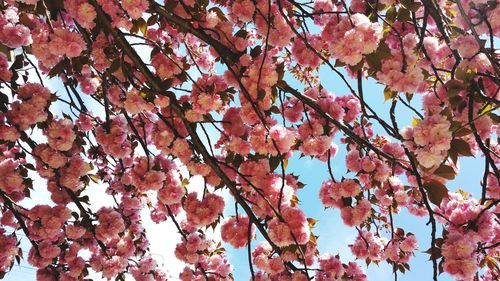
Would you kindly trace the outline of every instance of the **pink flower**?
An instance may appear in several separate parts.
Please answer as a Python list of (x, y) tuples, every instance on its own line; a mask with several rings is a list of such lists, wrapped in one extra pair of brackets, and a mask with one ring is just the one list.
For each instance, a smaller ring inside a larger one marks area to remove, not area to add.
[(152, 166), (153, 161), (147, 157), (137, 157), (134, 164), (133, 168), (127, 172), (125, 174), (121, 181), (126, 184), (130, 184), (134, 185), (137, 189), (141, 191), (154, 190), (158, 190), (163, 187), (163, 183), (166, 177), (164, 173), (160, 171), (156, 170), (150, 169), (150, 166)]
[(90, 76), (91, 75), (84, 75), (78, 79), (79, 85), (83, 93), (89, 95), (96, 93), (97, 89), (98, 88), (100, 84), (98, 79)]
[[(257, 2), (257, 9), (261, 11), (261, 13), (255, 13), (255, 25), (258, 33), (265, 37), (269, 29), (268, 44), (279, 47), (283, 47), (289, 44), (294, 34), (287, 23), (282, 16), (274, 17), (272, 26), (268, 28), (267, 19), (267, 14), (280, 15), (279, 6), (273, 3), (270, 11), (266, 2)], [(293, 17), (290, 17), (290, 22), (291, 20), (293, 24)], [(282, 11), (286, 14), (288, 12)]]
[[(97, 71), (104, 71), (105, 69), (111, 65), (111, 61), (107, 58), (105, 53), (104, 50), (105, 46), (109, 43), (105, 35), (101, 32), (96, 38), (93, 43), (92, 46), (91, 58), (93, 59), (93, 64)], [(111, 89), (118, 89), (118, 87), (114, 86), (115, 87), (110, 87), (108, 90), (108, 95), (110, 95), (112, 91)], [(108, 97), (110, 100), (111, 102), (111, 97)]]
[(386, 246), (388, 240), (375, 235), (371, 232), (363, 230), (358, 235), (353, 245), (349, 245), (349, 246), (354, 256), (358, 259), (369, 259), (375, 261), (380, 261), (383, 259), (385, 244)]
[(8, 68), (9, 67), (7, 57), (2, 53), (0, 53), (0, 79), (7, 81), (9, 81), (12, 75), (12, 74)]
[(362, 169), (366, 172), (371, 172), (375, 170), (376, 166), (374, 162), (373, 162), (371, 158), (366, 156), (367, 157), (363, 157), (362, 161), (361, 159), (361, 163)]
[(86, 176), (92, 169), (91, 165), (83, 160), (80, 155), (74, 155), (70, 160), (68, 166), (60, 170), (61, 175), (59, 181), (61, 185), (74, 191), (78, 191), (84, 187), (84, 183), (79, 178), (83, 176)]
[(76, 124), (79, 130), (84, 131), (84, 132), (92, 130), (95, 128), (94, 121), (92, 114), (89, 112), (87, 113), (81, 113), (76, 121)]
[[(287, 128), (278, 125), (272, 126), (269, 131), (269, 135), (273, 142), (269, 145), (275, 149), (270, 148), (272, 149), (269, 150), (273, 150), (277, 149), (280, 154), (284, 154), (288, 152), (293, 144), (293, 143), (295, 139), (295, 135), (293, 131)], [(273, 146), (276, 145), (276, 147)]]
[(353, 197), (359, 194), (361, 190), (359, 184), (355, 181), (351, 179), (347, 179), (341, 182), (340, 191), (340, 195), (343, 197)]
[(109, 131), (102, 126), (96, 129), (96, 139), (103, 148), (104, 152), (114, 157), (123, 158), (131, 153), (131, 144), (127, 141), (128, 128), (127, 121), (123, 115), (119, 115), (115, 117), (110, 119), (111, 121), (109, 125)]
[(34, 148), (34, 154), (39, 157), (40, 160), (44, 163), (55, 169), (60, 168), (66, 164), (68, 160), (69, 159), (60, 152), (60, 151), (53, 149), (49, 146), (46, 144), (41, 144)]
[(212, 241), (206, 239), (205, 236), (199, 233), (191, 233), (180, 243), (176, 245), (175, 256), (179, 259), (187, 263), (194, 264), (200, 259), (202, 259), (200, 253), (206, 250), (209, 251), (213, 245)]
[(325, 206), (326, 207), (336, 207), (338, 208), (342, 206), (341, 199), (346, 198), (357, 196), (361, 191), (359, 184), (355, 181), (351, 179), (345, 179), (344, 181), (335, 183), (330, 180), (324, 182), (321, 187), (320, 192), (320, 198)]
[(356, 263), (354, 262), (349, 262), (346, 269), (346, 273), (348, 276), (352, 276), (352, 280), (359, 281), (364, 281), (368, 280), (367, 276), (364, 271), (363, 268)]
[(51, 40), (49, 43), (51, 48), (50, 49), (51, 53), (56, 56), (66, 56), (69, 58), (78, 57), (86, 48), (86, 44), (82, 37), (79, 33), (69, 31), (68, 29), (56, 28), (53, 34), (50, 35)]
[(103, 266), (102, 273), (103, 277), (110, 279), (116, 276), (120, 272), (125, 270), (125, 268), (128, 264), (128, 262), (126, 258), (117, 256), (114, 256), (110, 258), (104, 258), (103, 262), (102, 263), (102, 268)]
[(346, 166), (349, 170), (353, 172), (358, 172), (360, 169), (361, 171), (361, 165), (359, 151), (357, 150), (351, 150), (346, 156)]
[[(309, 67), (314, 68), (318, 67), (321, 61), (320, 57), (319, 57), (311, 50), (306, 46), (302, 39), (296, 37), (293, 41), (292, 50), (291, 48), (292, 53), (298, 64), (299, 64), (305, 67)], [(311, 47), (315, 49), (316, 41), (320, 42), (321, 38), (317, 35), (308, 37), (308, 43)]]
[(180, 203), (186, 192), (184, 187), (182, 185), (178, 176), (170, 175), (166, 179), (162, 188), (158, 192), (158, 200), (167, 205), (170, 205)]
[(313, 16), (315, 24), (321, 26), (325, 25), (330, 17), (330, 15), (323, 12), (329, 12), (336, 11), (337, 7), (330, 1), (326, 0), (315, 0), (314, 3), (314, 12), (317, 13)]
[(3, 251), (0, 251), (0, 272), (8, 272), (12, 263), (14, 262), (15, 257), (18, 253), (19, 249), (17, 245), (18, 242), (14, 235), (5, 235), (5, 230), (2, 228), (0, 228), (0, 247)]
[(6, 159), (0, 162), (0, 189), (7, 193), (21, 192), (25, 189), (24, 180), (18, 168), (18, 162), (11, 159)]
[(232, 14), (237, 17), (240, 21), (244, 22), (248, 22), (252, 20), (255, 9), (255, 7), (252, 1), (250, 0), (237, 0), (239, 1), (234, 1), (231, 8)]
[(162, 79), (164, 80), (172, 78), (173, 76), (181, 73), (182, 71), (178, 62), (177, 63), (173, 63), (177, 61), (178, 60), (174, 57), (168, 57), (161, 53), (158, 53), (151, 58), (151, 63), (156, 70), (157, 75)]
[(48, 241), (43, 241), (38, 245), (38, 249), (40, 254), (43, 258), (51, 259), (56, 257), (60, 254), (61, 250), (57, 245), (55, 245)]
[(291, 207), (284, 207), (281, 212), (284, 222), (282, 222), (276, 218), (272, 219), (269, 223), (269, 236), (273, 241), (276, 245), (281, 247), (296, 243), (300, 244), (304, 244), (309, 241), (310, 231), (309, 225), (304, 214), (300, 209)]
[(185, 203), (184, 208), (186, 212), (187, 220), (191, 223), (195, 225), (206, 226), (211, 224), (216, 221), (216, 220), (222, 212), (225, 204), (223, 198), (219, 196), (212, 193), (207, 194), (203, 200), (198, 200), (196, 191), (188, 194)]
[(468, 35), (464, 36), (460, 36), (451, 41), (450, 47), (457, 50), (462, 57), (466, 58), (470, 58), (472, 57), (479, 52), (479, 47), (480, 47), (475, 38), (473, 35)]
[(270, 245), (266, 242), (263, 242), (256, 247), (252, 253), (253, 259), (253, 263), (259, 268), (271, 275), (275, 275), (281, 273), (285, 269), (282, 258), (278, 256), (276, 257), (270, 257), (270, 253), (272, 249)]
[(146, 110), (152, 110), (153, 108), (152, 104), (149, 103), (145, 101), (138, 91), (132, 91), (128, 93), (127, 93), (125, 102), (124, 103), (124, 107), (126, 111), (130, 114), (137, 114), (142, 112)]
[(99, 224), (95, 227), (96, 237), (103, 241), (107, 241), (112, 239), (119, 238), (119, 233), (125, 231), (125, 225), (121, 214), (111, 208), (107, 208), (103, 207), (97, 213)]
[(149, 6), (149, 2), (146, 0), (122, 0), (122, 5), (123, 9), (127, 12), (132, 19), (137, 19), (141, 17), (143, 13), (147, 10)]
[[(249, 236), (252, 240), (255, 235), (255, 227), (252, 223), (251, 227), (249, 224), (249, 218), (246, 216), (241, 216), (236, 217), (231, 217), (226, 220), (223, 224), (221, 228), (221, 232), (222, 240), (232, 245), (233, 247), (238, 248), (245, 246), (248, 242)], [(249, 226), (251, 229), (249, 234)]]
[(67, 208), (63, 206), (59, 205), (52, 207), (45, 205), (37, 205), (31, 209), (29, 213), (30, 222), (28, 224), (28, 228), (30, 232), (30, 238), (36, 240), (45, 240), (56, 241), (63, 233), (63, 226), (67, 220), (71, 218), (71, 211)]
[(50, 124), (48, 129), (44, 132), (47, 137), (49, 146), (55, 150), (66, 151), (70, 150), (73, 145), (73, 143), (76, 138), (76, 136), (73, 130), (74, 125), (70, 119), (61, 119), (59, 120), (55, 120)]
[(407, 235), (407, 237), (400, 243), (400, 247), (402, 251), (407, 252), (411, 252), (418, 248), (418, 246), (417, 241), (415, 235)]
[(21, 24), (6, 23), (3, 27), (0, 28), (0, 42), (11, 48), (16, 48), (30, 45), (32, 42), (31, 32), (29, 28)]
[(331, 142), (331, 138), (327, 136), (321, 136), (317, 137), (309, 137), (303, 141), (299, 149), (304, 155), (316, 156), (320, 156), (326, 152), (330, 147)]
[(337, 185), (337, 184), (330, 180), (324, 182), (323, 183), (320, 189), (320, 193), (319, 196), (323, 204), (326, 208), (331, 207), (338, 207), (340, 206), (340, 202), (338, 202), (338, 196), (334, 195), (333, 192)]
[(247, 128), (245, 124), (244, 124), (240, 115), (240, 109), (236, 108), (229, 108), (226, 112), (223, 118), (224, 123), (222, 125), (225, 131), (229, 134), (233, 136), (239, 137), (245, 135)]
[(439, 114), (435, 114), (427, 117), (422, 121), (413, 129), (408, 129), (413, 137), (413, 141), (417, 147), (416, 154), (420, 164), (425, 167), (428, 168), (432, 167), (440, 163), (447, 155), (448, 149), (449, 151), (452, 137), (452, 133), (450, 130), (451, 123), (446, 119), (446, 117)]
[[(322, 39), (333, 43), (327, 45), (328, 47), (334, 57), (350, 65), (355, 65), (362, 60), (363, 55), (369, 54), (376, 50), (382, 36), (382, 27), (377, 23), (371, 23), (369, 19), (364, 14), (356, 13), (349, 17), (342, 17), (339, 22), (335, 16), (324, 28), (322, 34)], [(351, 22), (354, 26), (352, 28)]]
[(356, 206), (352, 207), (347, 207), (341, 208), (341, 217), (344, 223), (349, 226), (358, 226), (364, 221), (368, 218), (371, 213), (371, 203), (365, 199), (361, 199), (363, 200), (358, 201)]
[(478, 262), (476, 258), (476, 253), (474, 252), (476, 248), (475, 241), (464, 235), (462, 235), (456, 232), (450, 232), (441, 249), (442, 254), (445, 259), (443, 267), (446, 272), (461, 279), (468, 279), (473, 277), (479, 268), (478, 267)]
[(66, 0), (64, 3), (65, 8), (69, 15), (71, 15), (83, 28), (92, 29), (95, 25), (96, 12), (93, 6), (89, 3), (83, 0)]
[(7, 112), (6, 116), (9, 122), (19, 126), (21, 130), (26, 130), (32, 125), (45, 121), (47, 118), (46, 108), (50, 103), (50, 99), (51, 95), (48, 89), (37, 83), (26, 83), (17, 90), (19, 101), (11, 102), (11, 110)]
[(390, 58), (392, 59), (386, 59), (382, 61), (382, 68), (377, 74), (377, 79), (382, 83), (388, 85), (391, 90), (398, 92), (403, 92), (412, 93), (416, 92), (420, 84), (424, 81), (424, 76), (420, 68), (411, 66), (407, 67), (405, 72), (402, 72), (403, 64), (401, 60)]
[(72, 225), (68, 225), (65, 230), (66, 234), (69, 239), (71, 239), (75, 240), (81, 237), (85, 234), (86, 230), (86, 229), (80, 226)]
[(326, 275), (327, 280), (340, 280), (340, 279), (344, 274), (344, 268), (340, 259), (329, 254), (326, 254), (318, 259), (320, 267), (321, 270), (322, 268), (322, 275)]

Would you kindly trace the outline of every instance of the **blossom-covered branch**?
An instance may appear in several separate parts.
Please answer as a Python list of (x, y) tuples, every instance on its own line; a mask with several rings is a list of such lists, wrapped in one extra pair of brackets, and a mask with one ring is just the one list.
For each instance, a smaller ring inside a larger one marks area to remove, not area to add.
[[(291, 173), (287, 163), (309, 157), (322, 164), (329, 177), (318, 187), (321, 207), (339, 209), (342, 222), (358, 232), (349, 247), (355, 258), (369, 264), (386, 262), (393, 268), (395, 280), (411, 268), (409, 263), (419, 245), (428, 244), (433, 281), (444, 271), (458, 280), (497, 280), (500, 236), (499, 212), (500, 192), (499, 100), (500, 84), (498, 54), (494, 44), (500, 34), (498, 1), (470, 0), (443, 1), (413, 0), (346, 1), (254, 0), (54, 0), (0, 0), (0, 249), (0, 278), (23, 258), (18, 235), (25, 235), (32, 246), (26, 261), (37, 268), (37, 280), (80, 280), (97, 273), (105, 279), (168, 280), (236, 280), (225, 248), (246, 248), (251, 280), (368, 280), (368, 276), (358, 261), (347, 261), (318, 247), (317, 223), (330, 223), (306, 216), (298, 190), (316, 190), (302, 181), (304, 175)], [(149, 213), (151, 221), (160, 224), (170, 220), (180, 238), (173, 254), (187, 266), (173, 276), (157, 264), (151, 253), (144, 215)], [(460, 162), (468, 156), (482, 159), (476, 186), (465, 191), (452, 189), (449, 184), (460, 172)], [(416, 235), (404, 230), (395, 219), (404, 210), (414, 216), (428, 218), (430, 243), (418, 241)], [(105, 189), (111, 200), (96, 206), (95, 189)], [(336, 158), (337, 151), (345, 151), (345, 159)], [(348, 169), (344, 174), (338, 171), (342, 164)], [(382, 85), (380, 92), (375, 91), (374, 83)], [(372, 103), (377, 99), (389, 106)], [(44, 191), (51, 199), (42, 199)]]

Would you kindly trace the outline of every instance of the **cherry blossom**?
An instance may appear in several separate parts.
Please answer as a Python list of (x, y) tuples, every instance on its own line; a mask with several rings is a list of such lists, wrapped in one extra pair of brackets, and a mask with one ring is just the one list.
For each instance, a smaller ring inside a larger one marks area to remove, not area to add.
[[(438, 1), (360, 1), (229, 1), (73, 0), (57, 1), (11, 0), (0, 3), (0, 255), (0, 279), (17, 263), (26, 262), (36, 269), (36, 280), (84, 280), (93, 277), (109, 280), (290, 280), (368, 280), (373, 264), (392, 267), (395, 280), (409, 271), (411, 262), (426, 255), (433, 275), (422, 278), (437, 281), (440, 272), (457, 280), (498, 280), (500, 171), (499, 74), (497, 42), (500, 35), (499, 5), (494, 1), (478, 0)], [(325, 248), (325, 240), (337, 233), (325, 233), (325, 226), (337, 222), (356, 232), (341, 249)], [(181, 267), (159, 261), (150, 222), (166, 226), (164, 243), (172, 245), (173, 252), (160, 255), (177, 259)], [(239, 252), (246, 254), (250, 266), (243, 277), (231, 264)], [(349, 249), (354, 260), (343, 260), (338, 253)]]

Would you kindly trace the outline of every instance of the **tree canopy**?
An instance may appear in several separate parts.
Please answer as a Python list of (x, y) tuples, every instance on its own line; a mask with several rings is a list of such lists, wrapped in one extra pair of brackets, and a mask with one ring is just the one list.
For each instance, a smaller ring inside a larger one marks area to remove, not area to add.
[[(121, 0), (1, 0), (0, 5), (0, 225), (0, 277), (5, 277), (14, 264), (24, 259), (37, 270), (37, 280), (84, 280), (93, 274), (107, 280), (240, 280), (225, 253), (228, 247), (246, 249), (251, 280), (329, 281), (369, 279), (361, 264), (389, 263), (396, 279), (410, 269), (409, 262), (416, 250), (428, 253), (432, 275), (421, 278), (437, 280), (443, 271), (457, 280), (499, 280), (500, 238), (499, 106), (500, 68), (496, 46), (500, 32), (500, 4), (494, 0), (266, 0)], [(349, 246), (355, 260), (319, 250), (315, 225), (330, 222), (306, 216), (298, 190), (311, 189), (323, 204), (312, 208), (336, 208), (341, 216), (331, 216), (359, 233)], [(176, 277), (161, 268), (151, 254), (144, 215), (159, 224), (170, 221), (181, 240), (171, 254), (186, 264)], [(300, 180), (303, 175), (290, 172), (289, 160), (294, 158), (318, 160), (331, 177), (315, 188)], [(416, 236), (395, 223), (393, 217), (404, 211), (428, 221), (430, 248), (420, 248)], [(471, 192), (450, 189), (448, 182), (461, 173), (479, 173), (481, 178)], [(460, 170), (460, 161), (474, 156), (479, 164), (476, 171)], [(103, 207), (93, 204), (95, 190), (105, 190), (110, 198)], [(340, 178), (333, 175), (338, 162), (348, 169)], [(20, 243), (24, 237), (31, 247), (24, 256)], [(373, 106), (372, 99), (386, 102), (384, 107)], [(414, 117), (409, 125), (402, 121), (401, 115)], [(41, 190), (48, 192), (50, 199), (35, 195)], [(333, 79), (335, 87), (325, 86)], [(374, 92), (375, 83), (383, 86)]]

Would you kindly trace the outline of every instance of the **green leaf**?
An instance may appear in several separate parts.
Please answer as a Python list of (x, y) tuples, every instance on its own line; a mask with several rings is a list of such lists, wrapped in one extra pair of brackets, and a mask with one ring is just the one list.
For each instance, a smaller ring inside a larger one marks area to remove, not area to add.
[(479, 115), (483, 115), (491, 111), (492, 111), (493, 108), (491, 104), (487, 104), (487, 105), (483, 107), (483, 108), (479, 113)]
[(375, 52), (366, 56), (366, 60), (368, 64), (373, 70), (378, 71), (381, 69), (381, 59), (379, 55)]
[[(453, 136), (456, 137), (463, 137), (468, 135), (472, 133), (473, 132), (469, 129), (465, 127), (460, 127), (460, 128), (453, 132)], [(451, 145), (453, 149), (453, 139)]]
[(158, 15), (153, 15), (149, 17), (147, 21), (147, 25), (150, 26), (151, 26), (157, 23), (158, 21)]
[(280, 63), (276, 68), (276, 71), (278, 75), (278, 81), (279, 81), (283, 80), (285, 71), (284, 72), (285, 67), (284, 63)]
[(271, 156), (269, 160), (269, 163), (271, 171), (273, 171), (277, 168), (280, 163), (280, 158), (276, 156)]
[(446, 165), (441, 165), (441, 166), (437, 168), (434, 172), (435, 175), (451, 180), (455, 178), (456, 174), (455, 170), (450, 166)]
[(139, 30), (139, 23), (138, 25), (137, 21), (133, 20), (132, 22), (133, 22), (131, 30), (130, 28), (130, 33), (135, 34), (137, 34)]
[(411, 101), (413, 97), (413, 93), (405, 93), (406, 98), (408, 102), (412, 102)]
[(13, 54), (13, 53), (10, 48), (5, 45), (1, 43), (0, 44), (0, 52), (4, 54), (5, 54), (6, 58), (7, 56), (8, 61), (12, 61), (13, 57), (12, 58)]
[(390, 49), (385, 42), (381, 42), (378, 46), (376, 50), (372, 53), (366, 56), (366, 60), (368, 64), (372, 69), (376, 71), (380, 70), (382, 60), (383, 60), (391, 56), (391, 52)]
[(413, 3), (411, 3), (408, 7), (412, 12), (416, 12), (421, 6), (421, 3), (415, 2)]
[(459, 154), (465, 156), (473, 156), (470, 146), (465, 140), (461, 139), (453, 139), (451, 142), (451, 149), (456, 151)]
[(57, 64), (50, 70), (48, 74), (51, 78), (56, 76), (60, 73), (67, 67), (68, 61), (67, 59), (64, 59)]
[(320, 220), (317, 220), (313, 218), (307, 218), (308, 223), (311, 229), (312, 227), (313, 229), (314, 225)]
[(93, 174), (88, 174), (87, 176), (95, 183), (99, 183), (99, 177), (97, 175)]
[(455, 150), (451, 149), (449, 152), (449, 156), (454, 164), (456, 165), (458, 160), (458, 154)]
[(500, 116), (496, 114), (494, 114), (493, 112), (489, 114), (489, 116), (492, 120), (495, 125), (500, 123)]
[(242, 38), (246, 38), (248, 34), (248, 32), (246, 30), (242, 29), (241, 29), (237, 31), (234, 36), (237, 37)]
[(138, 21), (138, 27), (141, 32), (143, 35), (147, 35), (147, 31), (148, 25), (146, 21), (142, 18), (139, 18)]
[(208, 10), (211, 12), (215, 12), (219, 18), (220, 19), (223, 21), (227, 21), (226, 17), (225, 17), (224, 13), (220, 8), (216, 7), (213, 7)]
[(397, 19), (403, 22), (412, 20), (411, 19), (411, 14), (410, 10), (409, 10), (405, 8), (401, 8), (398, 10), (398, 14)]
[(387, 86), (386, 86), (384, 90), (384, 102), (391, 99), (395, 98), (397, 96), (397, 92), (393, 91)]
[(275, 114), (280, 114), (281, 112), (279, 108), (277, 106), (273, 105), (269, 110), (271, 112)]
[(238, 154), (237, 153), (234, 157), (234, 160), (232, 162), (235, 167), (239, 167), (244, 160), (244, 158)]
[(262, 50), (261, 51), (261, 46), (259, 45), (255, 47), (250, 51), (250, 55), (253, 57), (251, 58), (254, 58), (261, 54)]
[(457, 68), (455, 77), (458, 79), (466, 81), (469, 81), (476, 77), (477, 72), (477, 69), (472, 69), (466, 68), (468, 69), (461, 68)]
[(354, 73), (358, 71), (359, 70), (361, 70), (364, 64), (364, 62), (362, 59), (358, 64), (354, 65), (349, 65), (350, 70)]
[(285, 171), (288, 165), (288, 159), (284, 159), (283, 162), (283, 169), (285, 169)]
[(452, 96), (457, 95), (460, 91), (464, 90), (464, 86), (462, 82), (455, 80), (450, 80), (445, 83), (445, 86), (447, 90), (447, 94), (448, 96)]
[(446, 197), (448, 197), (448, 191), (445, 185), (438, 181), (432, 180), (431, 181), (424, 183), (423, 187), (427, 192), (428, 197), (431, 202), (436, 205), (439, 206), (442, 200)]
[(266, 91), (262, 89), (261, 88), (258, 92), (258, 94), (257, 99), (261, 101), (265, 98), (266, 94)]
[(421, 5), (421, 3), (416, 2), (412, 0), (402, 0), (401, 3), (402, 5), (403, 3), (404, 7), (408, 8), (410, 11), (415, 12), (418, 10)]
[(386, 19), (387, 21), (392, 23), (396, 19), (397, 13), (396, 6), (393, 6), (387, 10), (386, 15)]
[(346, 64), (341, 61), (337, 59), (338, 60), (335, 60), (334, 68), (335, 67), (341, 67), (346, 66), (344, 65)]
[(422, 120), (416, 117), (413, 117), (411, 125), (413, 126), (411, 127), (416, 127)]

